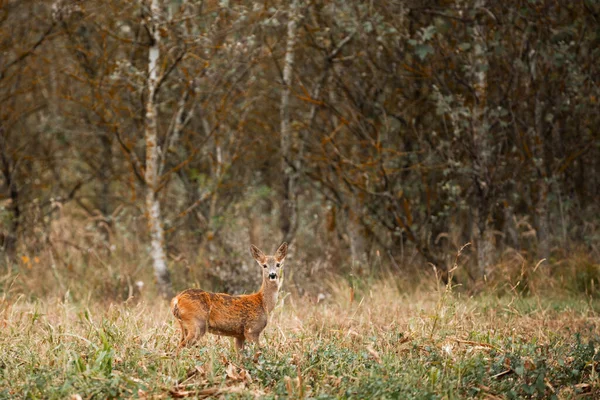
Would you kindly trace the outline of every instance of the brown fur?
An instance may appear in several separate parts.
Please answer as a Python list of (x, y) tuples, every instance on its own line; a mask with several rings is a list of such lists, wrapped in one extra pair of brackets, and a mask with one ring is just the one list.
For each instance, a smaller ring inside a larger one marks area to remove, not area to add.
[[(236, 338), (236, 348), (241, 351), (246, 340), (258, 343), (260, 333), (264, 330), (267, 324), (269, 314), (275, 306), (279, 286), (280, 274), (287, 251), (287, 244), (283, 243), (279, 248), (274, 256), (265, 256), (257, 247), (251, 246), (251, 253), (263, 271), (263, 282), (259, 291), (249, 295), (234, 296), (222, 293), (212, 293), (197, 289), (189, 289), (182, 292), (173, 299), (171, 303), (172, 312), (179, 323), (181, 328), (181, 334), (180, 347), (193, 343), (207, 332), (223, 336), (230, 336)], [(277, 277), (272, 280), (273, 273)]]

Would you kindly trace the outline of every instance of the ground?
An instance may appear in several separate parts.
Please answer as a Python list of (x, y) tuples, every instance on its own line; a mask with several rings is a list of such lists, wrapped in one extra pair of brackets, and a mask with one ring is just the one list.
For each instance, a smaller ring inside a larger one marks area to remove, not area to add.
[(84, 399), (89, 398), (156, 398), (220, 396), (230, 398), (424, 398), (430, 399), (479, 398), (489, 399), (532, 398), (600, 398), (600, 302), (585, 298), (507, 295), (482, 295), (472, 296), (445, 288), (402, 293), (396, 286), (382, 281), (357, 292), (344, 283), (333, 284), (327, 298), (295, 297), (284, 292), (261, 339), (260, 348), (250, 346), (238, 356), (230, 339), (208, 334), (197, 346), (177, 352), (179, 333), (165, 301), (145, 299), (118, 304), (61, 300), (28, 300), (22, 296), (5, 297), (0, 309), (0, 398)]

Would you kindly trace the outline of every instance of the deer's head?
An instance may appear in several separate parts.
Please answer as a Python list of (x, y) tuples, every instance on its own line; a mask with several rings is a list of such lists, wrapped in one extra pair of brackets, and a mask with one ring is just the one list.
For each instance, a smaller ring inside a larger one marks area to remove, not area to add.
[(253, 257), (262, 268), (263, 282), (271, 282), (278, 283), (280, 278), (283, 265), (287, 252), (288, 245), (284, 242), (277, 250), (274, 255), (266, 255), (259, 249), (255, 246), (251, 244), (251, 252)]

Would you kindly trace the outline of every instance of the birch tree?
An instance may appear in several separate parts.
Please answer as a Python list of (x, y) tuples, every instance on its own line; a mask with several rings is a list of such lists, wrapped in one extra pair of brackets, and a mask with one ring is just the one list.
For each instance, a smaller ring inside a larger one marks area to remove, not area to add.
[(159, 67), (160, 45), (159, 19), (161, 10), (159, 0), (151, 0), (148, 27), (151, 37), (151, 42), (148, 53), (147, 88), (147, 97), (145, 107), (145, 134), (146, 156), (145, 178), (146, 188), (146, 211), (150, 233), (151, 245), (150, 251), (155, 274), (161, 293), (165, 297), (171, 296), (172, 292), (169, 272), (167, 268), (166, 255), (164, 244), (164, 232), (162, 223), (160, 203), (157, 194), (158, 186), (159, 153), (157, 119), (156, 95), (159, 79), (158, 71)]

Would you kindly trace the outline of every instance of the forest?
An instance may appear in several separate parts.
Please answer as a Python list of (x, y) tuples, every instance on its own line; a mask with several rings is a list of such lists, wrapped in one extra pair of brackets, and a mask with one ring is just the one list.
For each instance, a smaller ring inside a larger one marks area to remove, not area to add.
[[(0, 324), (8, 333), (0, 343), (0, 398), (136, 398), (229, 396), (238, 397), (407, 398), (568, 398), (600, 396), (600, 1), (533, 0), (331, 0), (0, 0)], [(178, 336), (166, 300), (189, 286), (233, 294), (250, 293), (260, 286), (260, 272), (249, 253), (251, 243), (271, 253), (283, 242), (289, 243), (282, 293), (261, 351), (238, 362), (227, 340), (215, 337), (164, 364)]]

